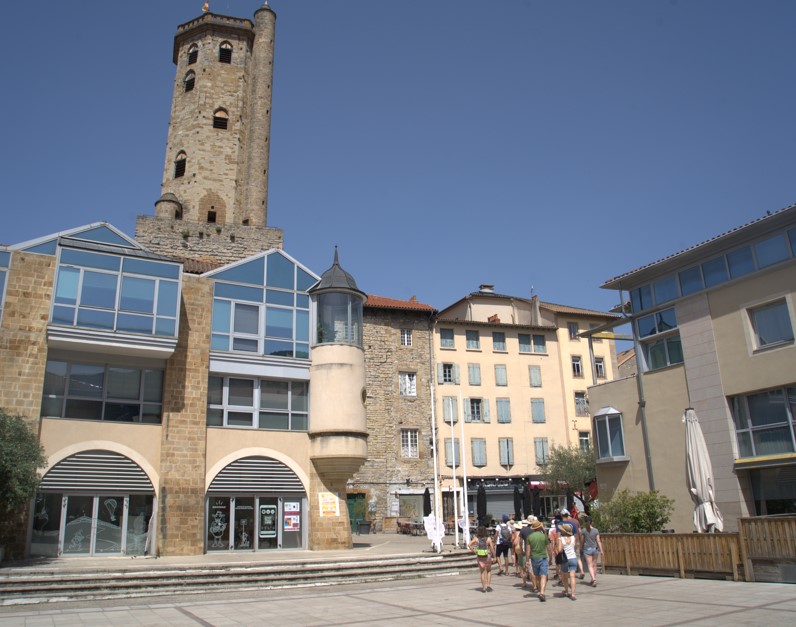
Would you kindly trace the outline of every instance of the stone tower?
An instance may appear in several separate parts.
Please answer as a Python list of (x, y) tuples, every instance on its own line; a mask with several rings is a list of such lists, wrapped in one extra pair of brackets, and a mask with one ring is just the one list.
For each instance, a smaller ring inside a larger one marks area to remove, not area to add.
[(276, 15), (266, 2), (254, 15), (254, 21), (208, 13), (178, 27), (174, 40), (173, 57), (176, 70), (163, 176), (161, 197), (155, 202), (155, 217), (139, 217), (136, 227), (136, 238), (151, 250), (168, 255), (218, 264), (234, 261), (268, 248), (282, 248), (282, 230), (267, 228), (267, 209), (271, 103)]

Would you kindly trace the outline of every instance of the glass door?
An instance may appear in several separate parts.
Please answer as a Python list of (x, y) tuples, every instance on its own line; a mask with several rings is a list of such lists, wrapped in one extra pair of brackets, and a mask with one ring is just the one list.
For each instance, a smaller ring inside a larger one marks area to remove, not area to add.
[(234, 550), (254, 550), (254, 544), (253, 537), (255, 533), (256, 522), (254, 512), (254, 503), (255, 499), (252, 497), (235, 497), (234, 520), (235, 529), (234, 538)]
[(96, 522), (94, 527), (93, 554), (120, 554), (122, 550), (122, 527), (125, 517), (125, 496), (97, 496), (96, 501)]
[(230, 535), (229, 522), (230, 524), (230, 498), (213, 496), (209, 500), (208, 506), (207, 527), (207, 534), (206, 539), (208, 551), (230, 550), (231, 546), (229, 541)]
[(91, 549), (94, 514), (95, 496), (68, 495), (62, 503), (66, 514), (61, 518), (64, 525), (63, 536), (63, 554), (76, 554), (91, 555)]
[(278, 533), (279, 529), (278, 520), (278, 498), (270, 498), (262, 497), (257, 500), (259, 500), (258, 523), (258, 549), (269, 549), (278, 548), (279, 544)]

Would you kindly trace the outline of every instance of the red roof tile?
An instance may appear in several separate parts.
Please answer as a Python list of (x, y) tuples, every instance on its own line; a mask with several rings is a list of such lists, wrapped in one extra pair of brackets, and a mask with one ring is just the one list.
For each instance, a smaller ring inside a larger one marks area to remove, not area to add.
[(419, 311), (423, 311), (431, 313), (436, 311), (435, 307), (418, 302), (414, 296), (409, 300), (400, 300), (371, 295), (368, 296), (365, 307)]

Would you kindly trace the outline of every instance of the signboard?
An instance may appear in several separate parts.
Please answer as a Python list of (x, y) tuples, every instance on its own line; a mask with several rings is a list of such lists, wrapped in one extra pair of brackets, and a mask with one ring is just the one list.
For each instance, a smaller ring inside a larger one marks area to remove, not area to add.
[(340, 515), (340, 511), (339, 500), (336, 494), (329, 492), (322, 492), (318, 494), (320, 515), (322, 517), (335, 517)]
[(260, 523), (259, 538), (275, 538), (277, 535), (276, 520), (277, 522), (277, 505), (260, 505)]
[(296, 502), (285, 502), (283, 505), (283, 530), (287, 532), (300, 532), (300, 503)]

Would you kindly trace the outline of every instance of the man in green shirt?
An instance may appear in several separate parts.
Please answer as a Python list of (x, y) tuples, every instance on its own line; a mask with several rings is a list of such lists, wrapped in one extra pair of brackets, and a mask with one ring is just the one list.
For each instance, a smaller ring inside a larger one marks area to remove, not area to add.
[(545, 589), (547, 581), (548, 571), (548, 552), (547, 548), (550, 542), (543, 525), (540, 521), (536, 520), (531, 523), (532, 532), (528, 537), (526, 543), (526, 559), (530, 562), (532, 570), (531, 574), (538, 591), (538, 597), (541, 602), (546, 602)]

